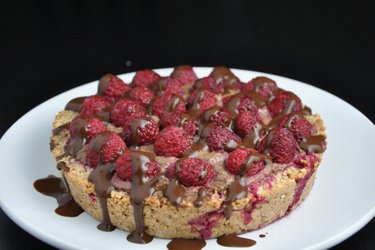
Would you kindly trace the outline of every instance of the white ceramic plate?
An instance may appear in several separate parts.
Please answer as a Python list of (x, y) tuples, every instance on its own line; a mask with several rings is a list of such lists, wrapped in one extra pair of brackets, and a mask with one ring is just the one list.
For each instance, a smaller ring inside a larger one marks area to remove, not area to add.
[[(238, 70), (232, 70), (241, 80), (247, 81), (256, 76), (263, 75), (274, 79), (280, 87), (294, 92), (315, 112), (321, 115), (327, 128), (328, 140), (328, 147), (318, 173), (316, 182), (310, 194), (304, 203), (287, 217), (258, 231), (244, 234), (244, 236), (256, 240), (257, 244), (251, 249), (316, 249), (327, 248), (340, 242), (352, 235), (375, 216), (375, 197), (372, 193), (375, 189), (375, 170), (373, 162), (375, 134), (375, 126), (363, 114), (347, 103), (331, 94), (312, 86), (293, 80), (278, 76), (257, 72)], [(165, 249), (169, 241), (155, 238), (150, 244), (142, 245), (130, 243), (126, 240), (127, 233), (119, 230), (108, 233), (95, 229), (98, 222), (85, 213), (75, 218), (59, 217), (54, 211), (57, 205), (55, 199), (40, 194), (33, 187), (33, 181), (51, 174), (58, 175), (52, 155), (49, 150), (49, 139), (51, 132), (51, 124), (56, 113), (64, 108), (65, 104), (72, 98), (96, 94), (97, 82), (92, 82), (63, 93), (41, 104), (22, 117), (5, 133), (0, 142), (0, 192), (1, 206), (8, 216), (24, 229), (36, 237), (58, 248), (71, 249), (133, 249)], [(229, 249), (217, 245), (216, 240), (208, 240), (205, 249)], [(208, 75), (212, 68), (195, 68), (198, 77)], [(130, 82), (134, 74), (120, 75), (126, 82)], [(156, 70), (160, 75), (168, 75), (172, 69)], [(268, 233), (266, 238), (259, 238), (260, 233)]]

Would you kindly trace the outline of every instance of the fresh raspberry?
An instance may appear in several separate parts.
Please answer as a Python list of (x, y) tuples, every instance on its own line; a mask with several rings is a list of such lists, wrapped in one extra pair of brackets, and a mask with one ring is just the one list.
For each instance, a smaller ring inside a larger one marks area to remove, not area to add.
[(251, 92), (254, 88), (255, 86), (254, 82), (250, 81), (247, 83), (242, 83), (241, 86), (241, 92), (246, 94)]
[(270, 102), (268, 103), (267, 107), (271, 117), (275, 117), (279, 114), (283, 112), (285, 112), (285, 114), (302, 110), (302, 104), (300, 99), (292, 93), (283, 90), (279, 90), (276, 94), (275, 98)]
[(144, 106), (150, 103), (153, 98), (153, 92), (149, 89), (145, 87), (134, 87), (131, 92), (130, 95), (131, 99)]
[(86, 158), (87, 164), (91, 167), (96, 167), (99, 163), (106, 164), (112, 162), (116, 160), (118, 156), (120, 156), (125, 149), (126, 145), (119, 135), (113, 132), (105, 131), (100, 133), (93, 138), (88, 145), (87, 150), (87, 154)]
[(247, 85), (250, 85), (246, 88), (249, 88), (252, 84), (255, 88), (255, 91), (261, 96), (264, 98), (268, 99), (274, 95), (277, 90), (278, 87), (274, 81), (266, 77), (255, 77), (257, 78), (253, 78)]
[(195, 90), (191, 95), (189, 99), (189, 104), (191, 109), (194, 110), (198, 110), (199, 114), (204, 112), (208, 109), (216, 105), (216, 100), (214, 95), (212, 92), (202, 89), (200, 90)]
[[(208, 122), (213, 122), (216, 126), (220, 126), (225, 127), (228, 122), (230, 119), (229, 114), (222, 109), (217, 110), (214, 114), (213, 114), (209, 116)], [(205, 114), (210, 111), (208, 109)]]
[(135, 86), (145, 87), (149, 87), (156, 83), (160, 78), (160, 76), (155, 72), (151, 70), (139, 70), (141, 71), (137, 71), (132, 81), (132, 85)]
[(182, 119), (181, 123), (182, 125), (182, 127), (186, 133), (188, 135), (192, 137), (196, 135), (197, 131), (197, 126), (195, 122), (189, 119)]
[(267, 136), (271, 136), (270, 145), (270, 154), (274, 161), (274, 162), (281, 163), (288, 163), (292, 161), (294, 159), (298, 152), (298, 145), (292, 134), (287, 128), (277, 127)]
[[(128, 150), (126, 150), (121, 156), (117, 158), (115, 165), (115, 169), (118, 177), (125, 181), (132, 181), (133, 172), (132, 163), (132, 159), (131, 157), (132, 151)], [(146, 176), (151, 179), (152, 178), (157, 175), (160, 171), (160, 167), (158, 165), (156, 161), (153, 161), (145, 163), (145, 167), (147, 168), (146, 172)]]
[(255, 115), (251, 112), (247, 111), (245, 112), (243, 112), (238, 115), (235, 121), (235, 125), (236, 133), (242, 137), (244, 137), (252, 131), (255, 127), (257, 123), (258, 119), (257, 115)]
[(173, 72), (171, 74), (172, 77), (176, 79), (183, 85), (189, 84), (193, 84), (197, 79), (197, 76), (192, 67), (187, 65), (183, 65), (181, 66), (175, 67)]
[(264, 129), (263, 129), (258, 132), (259, 136), (259, 140), (256, 143), (256, 149), (260, 152), (264, 152), (265, 148), (266, 150), (267, 144), (267, 138), (268, 132)]
[(125, 124), (125, 123), (133, 120), (138, 117), (141, 117), (146, 115), (145, 108), (139, 104), (134, 101), (126, 99), (121, 99), (115, 103), (110, 112), (110, 117), (112, 122), (117, 126), (121, 126)]
[(103, 122), (95, 118), (91, 117), (80, 116), (76, 116), (70, 123), (70, 133), (71, 137), (76, 137), (76, 136), (85, 138), (85, 144), (86, 144), (95, 136), (101, 132), (105, 131), (106, 127)]
[(305, 137), (306, 138), (311, 135), (312, 130), (312, 126), (303, 116), (297, 115), (299, 116), (293, 116), (289, 122), (288, 127), (291, 132), (298, 143), (302, 141)]
[(247, 96), (243, 96), (241, 99), (237, 109), (239, 113), (246, 112), (250, 112), (254, 115), (257, 115), (258, 111), (258, 106), (257, 106), (255, 101), (254, 100)]
[(213, 166), (208, 162), (198, 158), (188, 158), (178, 165), (177, 178), (179, 182), (185, 186), (202, 186), (206, 184), (210, 181), (214, 179), (216, 175), (216, 173)]
[(165, 113), (174, 113), (178, 115), (185, 112), (186, 110), (186, 103), (181, 96), (175, 95), (172, 94), (172, 93), (166, 92), (160, 96), (156, 99), (153, 105), (152, 112), (155, 115), (162, 118)]
[(177, 95), (183, 96), (185, 93), (185, 92), (182, 86), (178, 80), (174, 78), (170, 77), (162, 77), (157, 83), (156, 93), (159, 95), (163, 93), (168, 92), (172, 94)]
[(150, 144), (154, 142), (159, 132), (159, 128), (155, 122), (150, 118), (144, 117), (138, 117), (140, 118), (136, 118), (131, 122), (127, 123), (123, 125), (123, 132), (126, 143), (129, 145), (137, 146), (140, 145)]
[(157, 155), (162, 156), (169, 156), (180, 157), (185, 150), (191, 145), (191, 141), (189, 140), (187, 135), (183, 129), (179, 127), (174, 126), (170, 126), (163, 129), (158, 135), (155, 141), (154, 146), (154, 150)]
[(214, 78), (209, 76), (210, 77), (205, 77), (197, 80), (194, 85), (194, 88), (197, 89), (205, 89), (213, 93), (217, 93), (216, 94), (224, 92), (224, 87), (223, 83), (217, 83)]
[(175, 174), (176, 170), (176, 165), (174, 164), (170, 164), (167, 168), (165, 174), (166, 177), (171, 180), (171, 179), (175, 178), (176, 172)]
[[(249, 148), (239, 148), (235, 150), (231, 152), (230, 152), (225, 162), (225, 166), (228, 171), (236, 175), (241, 174), (245, 175), (249, 177), (254, 175), (258, 173), (262, 170), (263, 170), (265, 165), (264, 160), (257, 161), (252, 163), (251, 166), (246, 166), (248, 158), (258, 152), (256, 150)], [(241, 172), (246, 171), (246, 174)]]
[(106, 97), (100, 96), (90, 96), (85, 98), (82, 104), (82, 106), (80, 110), (80, 115), (89, 116), (100, 116), (100, 113), (106, 109), (109, 108), (110, 104), (110, 100)]
[(241, 138), (237, 135), (228, 129), (227, 128), (219, 127), (215, 127), (210, 131), (206, 141), (210, 151), (223, 151), (225, 148), (226, 144), (230, 142), (232, 140), (236, 142), (240, 142)]
[(129, 85), (125, 84), (120, 78), (111, 74), (106, 74), (100, 79), (98, 87), (98, 94), (101, 95), (109, 97), (115, 99), (120, 98), (126, 91), (130, 90), (130, 89)]

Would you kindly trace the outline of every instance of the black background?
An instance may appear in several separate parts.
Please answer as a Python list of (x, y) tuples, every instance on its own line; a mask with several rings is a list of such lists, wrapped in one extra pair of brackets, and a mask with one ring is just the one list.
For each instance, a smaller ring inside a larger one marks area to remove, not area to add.
[[(35, 106), (59, 93), (93, 80), (108, 72), (119, 74), (146, 68), (161, 68), (184, 64), (199, 66), (224, 65), (228, 67), (261, 71), (281, 75), (302, 81), (333, 93), (351, 104), (362, 112), (374, 123), (375, 119), (375, 102), (373, 98), (375, 91), (375, 5), (373, 1), (186, 1), (32, 1), (21, 4), (14, 1), (0, 1), (0, 71), (1, 75), (0, 136), (20, 117)], [(0, 249), (50, 249), (47, 245), (29, 235), (17, 226), (0, 210)], [(375, 249), (375, 220), (371, 221), (364, 229), (333, 249)], [(369, 190), (369, 195), (373, 195), (373, 190)]]

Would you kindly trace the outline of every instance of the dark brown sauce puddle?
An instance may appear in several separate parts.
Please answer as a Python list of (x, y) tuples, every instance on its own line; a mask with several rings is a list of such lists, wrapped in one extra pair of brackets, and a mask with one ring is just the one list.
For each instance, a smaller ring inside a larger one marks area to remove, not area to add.
[(172, 240), (168, 243), (167, 248), (170, 250), (201, 250), (204, 246), (205, 248), (206, 244), (205, 240), (201, 239), (187, 239), (177, 238)]
[(70, 193), (65, 187), (63, 179), (52, 175), (45, 178), (36, 180), (34, 183), (34, 188), (39, 192), (43, 194), (48, 196), (53, 197), (57, 200), (58, 206), (55, 210), (56, 213), (62, 216), (69, 217), (76, 217), (82, 213), (83, 209), (75, 202)]
[(229, 234), (227, 235), (223, 235), (217, 238), (217, 243), (222, 246), (229, 247), (250, 247), (255, 245), (257, 243), (254, 240), (241, 237), (238, 236), (234, 234)]

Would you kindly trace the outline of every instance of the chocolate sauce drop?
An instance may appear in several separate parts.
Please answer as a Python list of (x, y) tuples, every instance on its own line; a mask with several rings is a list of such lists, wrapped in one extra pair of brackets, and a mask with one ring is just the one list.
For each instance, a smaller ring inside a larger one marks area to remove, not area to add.
[(259, 237), (261, 238), (265, 238), (267, 236), (264, 234), (260, 234)]
[(113, 187), (111, 180), (113, 176), (115, 167), (114, 164), (109, 163), (104, 165), (100, 164), (93, 170), (89, 176), (88, 180), (94, 184), (94, 188), (100, 204), (102, 211), (102, 215), (103, 219), (101, 223), (96, 227), (102, 231), (112, 231), (116, 228), (112, 224), (110, 220), (109, 212), (108, 211), (107, 200), (110, 196), (110, 192), (112, 191)]
[(206, 192), (204, 188), (202, 187), (200, 188), (199, 188), (196, 200), (194, 201), (194, 205), (195, 207), (199, 207), (203, 205), (204, 199), (206, 195)]
[(75, 217), (81, 214), (83, 210), (74, 200), (70, 193), (65, 186), (62, 178), (57, 177), (52, 175), (45, 178), (36, 180), (33, 185), (36, 190), (41, 193), (48, 196), (53, 197), (57, 200), (58, 206), (55, 210), (56, 213), (62, 216), (69, 217)]
[(254, 240), (241, 237), (238, 236), (234, 234), (226, 234), (228, 235), (223, 235), (217, 238), (217, 243), (222, 246), (231, 247), (250, 247), (255, 245), (257, 243)]
[(175, 238), (168, 243), (167, 248), (170, 250), (199, 250), (203, 249), (206, 244), (205, 240), (201, 239), (189, 239)]
[(70, 122), (63, 124), (53, 129), (52, 134), (54, 136), (58, 135), (59, 134), (64, 130), (69, 129), (70, 125)]

